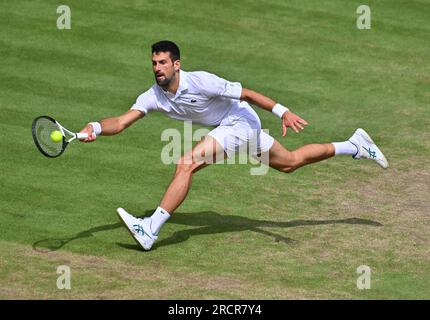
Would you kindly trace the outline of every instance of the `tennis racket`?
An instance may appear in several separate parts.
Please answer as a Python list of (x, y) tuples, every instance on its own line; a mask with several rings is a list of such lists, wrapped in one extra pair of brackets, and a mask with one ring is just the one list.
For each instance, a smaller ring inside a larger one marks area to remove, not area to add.
[[(32, 125), (32, 135), (37, 148), (44, 155), (48, 157), (53, 158), (60, 156), (65, 150), (69, 143), (77, 139), (84, 139), (88, 138), (88, 133), (76, 133), (72, 132), (64, 127), (57, 121), (51, 117), (47, 116), (39, 116), (33, 120)], [(53, 131), (60, 131), (62, 135), (62, 139), (58, 141), (51, 140), (51, 135)]]

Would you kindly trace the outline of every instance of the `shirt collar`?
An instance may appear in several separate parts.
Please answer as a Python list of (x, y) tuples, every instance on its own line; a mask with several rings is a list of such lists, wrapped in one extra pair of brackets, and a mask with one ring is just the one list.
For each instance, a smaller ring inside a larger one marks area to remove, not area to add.
[(179, 84), (178, 89), (176, 95), (177, 95), (187, 90), (188, 90), (187, 73), (187, 72), (180, 70), (179, 76), (180, 76)]

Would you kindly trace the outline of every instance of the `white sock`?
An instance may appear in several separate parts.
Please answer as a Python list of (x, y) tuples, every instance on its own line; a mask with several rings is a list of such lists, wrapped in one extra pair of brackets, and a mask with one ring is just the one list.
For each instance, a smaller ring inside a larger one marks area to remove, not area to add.
[(151, 217), (152, 220), (151, 231), (154, 235), (158, 235), (159, 232), (163, 224), (170, 218), (170, 214), (167, 211), (160, 207), (157, 207), (157, 208)]
[(349, 141), (345, 141), (343, 142), (336, 142), (332, 143), (335, 149), (335, 155), (353, 155), (357, 154), (358, 150), (356, 146), (352, 143)]

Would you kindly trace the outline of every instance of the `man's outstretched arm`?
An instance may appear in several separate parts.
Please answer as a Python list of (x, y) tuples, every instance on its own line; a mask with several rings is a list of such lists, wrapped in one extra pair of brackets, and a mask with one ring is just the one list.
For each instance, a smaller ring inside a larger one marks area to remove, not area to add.
[(286, 108), (278, 104), (273, 100), (259, 93), (249, 89), (243, 88), (242, 89), (241, 95), (240, 99), (257, 106), (268, 111), (273, 112), (277, 114), (281, 117), (282, 121), (282, 128), (283, 136), (286, 136), (287, 128), (290, 127), (297, 133), (301, 130), (304, 130), (303, 126), (308, 124), (305, 120), (301, 118), (287, 109), (282, 108)]
[(94, 123), (89, 123), (79, 132), (88, 133), (89, 138), (81, 141), (85, 142), (91, 142), (95, 140), (93, 133), (94, 132), (98, 135), (114, 135), (119, 133), (131, 125), (139, 119), (143, 117), (146, 114), (137, 110), (130, 110), (125, 113), (119, 116), (104, 119), (98, 122)]

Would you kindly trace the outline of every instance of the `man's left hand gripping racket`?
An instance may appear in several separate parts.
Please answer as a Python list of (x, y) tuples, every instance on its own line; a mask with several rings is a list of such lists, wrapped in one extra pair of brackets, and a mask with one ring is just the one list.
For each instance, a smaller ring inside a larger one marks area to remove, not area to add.
[[(72, 132), (64, 127), (58, 122), (54, 119), (48, 116), (39, 116), (33, 120), (32, 127), (32, 135), (35, 143), (39, 151), (44, 155), (48, 157), (53, 158), (60, 156), (65, 150), (68, 144), (74, 140), (79, 138), (79, 140), (88, 138), (88, 133), (76, 133)], [(62, 137), (59, 139), (52, 139), (51, 134), (55, 131), (61, 132)]]

